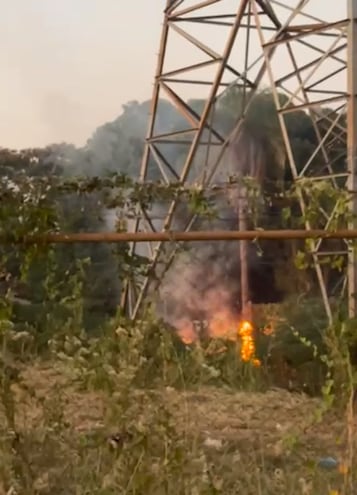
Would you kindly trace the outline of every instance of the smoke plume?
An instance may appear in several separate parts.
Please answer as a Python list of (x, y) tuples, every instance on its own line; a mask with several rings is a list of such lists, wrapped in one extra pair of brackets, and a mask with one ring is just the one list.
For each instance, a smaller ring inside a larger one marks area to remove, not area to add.
[[(240, 304), (240, 274), (239, 241), (231, 242), (193, 243), (186, 247), (186, 251), (177, 255), (171, 268), (163, 280), (160, 289), (158, 309), (162, 317), (186, 336), (192, 334), (192, 324), (193, 320), (206, 321), (208, 325), (208, 332), (213, 335), (217, 332), (221, 334), (230, 328), (221, 329), (220, 325), (236, 325), (241, 311)], [(229, 176), (251, 177), (262, 184), (266, 175), (266, 168), (268, 157), (266, 148), (263, 141), (254, 137), (244, 128), (233, 142), (226, 159), (216, 174), (214, 181), (221, 182), (227, 181)], [(255, 245), (250, 244), (248, 250), (248, 260), (252, 302), (272, 302), (276, 296), (271, 270), (265, 265), (266, 261)], [(235, 230), (239, 227), (238, 204), (241, 193), (240, 187), (236, 185), (217, 195), (215, 205), (218, 217), (202, 228)]]

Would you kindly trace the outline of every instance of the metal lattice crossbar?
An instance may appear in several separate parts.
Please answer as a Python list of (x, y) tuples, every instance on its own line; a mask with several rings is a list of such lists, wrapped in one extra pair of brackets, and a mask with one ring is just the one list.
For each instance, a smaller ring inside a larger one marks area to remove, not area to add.
[[(164, 183), (177, 182), (183, 185), (194, 182), (205, 188), (224, 176), (231, 147), (242, 131), (248, 110), (257, 92), (264, 88), (269, 89), (273, 96), (287, 158), (294, 181), (299, 181), (307, 177), (313, 180), (328, 179), (335, 187), (356, 190), (356, 85), (357, 79), (355, 58), (357, 51), (356, 33), (357, 0), (343, 2), (329, 15), (325, 0), (169, 0), (166, 4), (153, 92), (149, 125), (139, 181), (147, 181), (149, 168), (155, 166)], [(149, 273), (154, 273), (159, 267), (165, 250), (163, 240), (158, 233), (173, 230), (179, 200), (173, 200), (167, 207), (164, 220), (159, 223), (151, 219), (151, 211), (142, 209), (140, 217), (131, 226), (132, 232), (148, 232)], [(290, 113), (304, 110), (309, 115), (315, 132), (316, 145), (304, 163), (297, 163), (287, 125)], [(232, 87), (239, 88), (245, 95), (243, 103), (237, 111), (235, 125), (225, 133), (215, 122), (215, 114), (221, 98)], [(122, 302), (134, 318), (141, 307), (150, 288), (150, 275), (141, 280), (139, 291), (128, 283), (124, 292)], [(162, 99), (168, 100), (182, 119), (182, 129), (163, 133), (158, 127), (159, 105)], [(331, 318), (331, 310), (320, 261), (325, 254), (324, 235), (314, 241), (313, 259), (327, 315)], [(355, 314), (356, 266), (353, 250), (349, 250), (346, 242), (346, 255), (349, 251), (348, 287), (351, 313)], [(337, 211), (333, 208), (321, 207), (321, 230), (328, 231)], [(174, 163), (169, 151), (172, 145), (182, 148), (180, 164)], [(204, 106), (198, 110), (190, 96), (199, 94), (205, 94)], [(183, 229), (188, 232), (194, 228), (196, 217), (192, 214)], [(337, 165), (341, 158), (347, 160), (347, 170), (341, 172)], [(307, 200), (302, 192), (299, 205), (304, 212)], [(356, 197), (352, 195), (352, 210), (356, 212)], [(131, 251), (136, 252), (138, 245), (133, 241)], [(306, 230), (315, 227), (306, 220)], [(320, 166), (316, 168), (315, 159), (318, 155)], [(174, 259), (175, 248), (168, 259)]]

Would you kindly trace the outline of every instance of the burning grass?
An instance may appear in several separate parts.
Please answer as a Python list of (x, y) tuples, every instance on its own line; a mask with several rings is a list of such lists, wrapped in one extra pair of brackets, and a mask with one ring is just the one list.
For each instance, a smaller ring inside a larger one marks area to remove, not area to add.
[[(246, 320), (237, 321), (229, 312), (223, 311), (207, 323), (207, 327), (205, 332), (207, 338), (225, 341), (236, 342), (240, 347), (240, 356), (243, 362), (251, 362), (255, 366), (260, 366), (261, 364), (260, 360), (255, 357), (256, 347), (254, 337), (254, 329), (253, 325), (250, 321)], [(176, 331), (184, 344), (189, 345), (200, 340), (200, 332), (195, 332), (195, 331), (191, 324), (187, 324)]]
[[(321, 404), (319, 400), (277, 389), (269, 390), (265, 393), (239, 392), (228, 389), (204, 386), (191, 390), (179, 390), (169, 387), (163, 387), (152, 390), (130, 390), (128, 394), (118, 390), (96, 392), (87, 390), (77, 382), (67, 366), (52, 364), (46, 367), (42, 365), (28, 367), (21, 372), (21, 385), (14, 386), (16, 401), (16, 421), (21, 447), (19, 452), (25, 452), (32, 471), (32, 486), (34, 494), (91, 493), (110, 494), (118, 493), (237, 494), (296, 494), (300, 493), (327, 494), (343, 485), (343, 477), (336, 471), (328, 472), (315, 468), (319, 459), (328, 455), (343, 460), (346, 434), (343, 418), (331, 414), (320, 422), (316, 421)], [(173, 477), (182, 474), (182, 482), (175, 482)], [(78, 482), (82, 483), (82, 489), (75, 487)]]
[(0, 457), (0, 479), (4, 493), (47, 495), (51, 494), (148, 495), (211, 495), (216, 494), (277, 495), (325, 495), (336, 489), (343, 495), (352, 495), (353, 491), (341, 490), (346, 480), (337, 468), (328, 471), (317, 466), (319, 459), (330, 456), (341, 462), (340, 467), (349, 464), (348, 477), (355, 467), (345, 455), (350, 437), (344, 415), (324, 411), (325, 401), (271, 387), (264, 378), (269, 369), (262, 358), (261, 366), (254, 366), (255, 344), (252, 324), (235, 325), (235, 339), (213, 338), (187, 345), (159, 322), (147, 319), (140, 322), (114, 321), (95, 339), (82, 332), (60, 335), (51, 341), (47, 364), (32, 356), (20, 360), (15, 357), (24, 354), (24, 343), (19, 348), (19, 336), (8, 331), (6, 345), (16, 364), (3, 366), (1, 386)]

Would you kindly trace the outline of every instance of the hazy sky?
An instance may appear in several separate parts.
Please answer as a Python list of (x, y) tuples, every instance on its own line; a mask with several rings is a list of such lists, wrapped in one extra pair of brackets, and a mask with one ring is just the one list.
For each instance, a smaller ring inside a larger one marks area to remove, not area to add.
[[(53, 142), (67, 141), (82, 144), (98, 125), (113, 119), (120, 113), (121, 105), (129, 100), (150, 98), (158, 48), (164, 0), (0, 0), (0, 60), (1, 66), (0, 89), (0, 145), (13, 147), (40, 146)], [(327, 10), (332, 11), (336, 0), (315, 0)], [(236, 5), (238, 0), (226, 0)], [(284, 0), (291, 4), (297, 0)]]
[(150, 97), (162, 18), (162, 2), (158, 0), (125, 1), (121, 0), (0, 0), (1, 13), (0, 20), (0, 56), (1, 66), (0, 89), (0, 145), (21, 146), (40, 145), (55, 141), (67, 140), (79, 143), (86, 139), (97, 126), (117, 116), (120, 112), (121, 104), (131, 99), (141, 100)]

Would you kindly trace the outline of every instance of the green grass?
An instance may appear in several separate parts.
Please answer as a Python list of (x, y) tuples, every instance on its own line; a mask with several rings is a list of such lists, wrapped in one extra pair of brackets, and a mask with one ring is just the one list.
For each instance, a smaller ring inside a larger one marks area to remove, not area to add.
[[(76, 350), (67, 343), (67, 354), (57, 349), (51, 359), (12, 366), (17, 370), (8, 381), (9, 390), (3, 377), (0, 461), (0, 494), (72, 495), (159, 494), (195, 495), (202, 494), (292, 495), (303, 494), (325, 495), (335, 492), (353, 495), (346, 487), (348, 479), (336, 470), (329, 472), (315, 466), (321, 457), (331, 456), (344, 461), (348, 440), (347, 424), (341, 412), (330, 410), (321, 420), (322, 400), (274, 388), (262, 392), (248, 391), (228, 384), (182, 383), (180, 387), (168, 385), (169, 367), (182, 368), (183, 354), (175, 357), (166, 339), (164, 347), (156, 354), (155, 369), (144, 354), (138, 335), (131, 343), (128, 335), (133, 333), (121, 328), (119, 332), (108, 333), (100, 339), (78, 345)], [(188, 370), (180, 369), (179, 375), (188, 375)], [(150, 380), (143, 380), (145, 368)], [(161, 355), (162, 350), (166, 348), (166, 358)], [(116, 348), (118, 338), (122, 351)], [(151, 379), (154, 386), (147, 386)]]
[[(187, 347), (163, 323), (148, 315), (145, 319), (134, 323), (118, 318), (108, 323), (96, 336), (88, 337), (75, 317), (60, 327), (55, 321), (53, 335), (39, 354), (36, 331), (29, 330), (19, 333), (5, 318), (0, 323), (0, 344), (2, 348), (0, 363), (0, 495), (162, 495), (211, 495), (215, 494), (276, 495), (329, 495), (337, 492), (341, 495), (353, 495), (355, 465), (353, 457), (354, 439), (346, 385), (354, 381), (341, 338), (331, 330), (329, 336), (332, 348), (323, 347), (328, 374), (323, 396), (306, 396), (295, 375), (287, 377), (287, 367), (279, 364), (280, 354), (294, 343), (293, 356), (300, 355), (299, 366), (306, 350), (310, 372), (299, 381), (307, 381), (318, 389), (321, 377), (313, 374), (314, 366), (321, 372), (318, 342), (308, 340), (311, 317), (294, 324), (294, 331), (306, 324), (303, 343), (290, 331), (288, 322), (260, 345), (262, 354), (276, 350), (278, 356), (274, 366), (262, 357), (263, 367), (242, 363), (237, 343), (209, 340)], [(349, 468), (345, 474), (336, 469), (329, 471), (317, 466), (319, 459), (332, 456)], [(294, 382), (294, 393), (275, 384)]]

